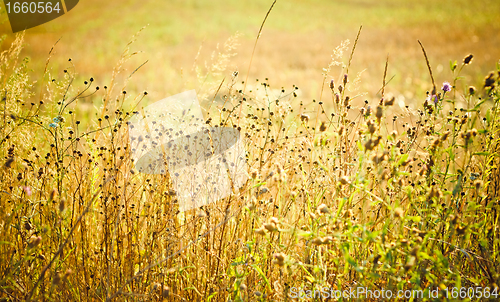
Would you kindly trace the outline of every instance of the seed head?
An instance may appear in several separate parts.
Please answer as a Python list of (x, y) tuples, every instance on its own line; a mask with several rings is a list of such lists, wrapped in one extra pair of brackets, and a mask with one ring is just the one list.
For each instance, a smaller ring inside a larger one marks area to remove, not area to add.
[(14, 158), (12, 157), (8, 157), (5, 163), (4, 162), (4, 167), (8, 168), (12, 168), (11, 167), (14, 161)]
[(305, 114), (301, 114), (300, 117), (301, 121), (304, 122), (310, 121), (309, 120), (310, 117), (309, 116)]
[(271, 232), (278, 231), (278, 227), (277, 229), (276, 224), (272, 223), (264, 223), (263, 226), (267, 231)]
[(345, 127), (344, 126), (340, 126), (338, 132), (339, 136), (342, 136), (343, 132), (344, 134)]
[(348, 178), (346, 176), (342, 176), (339, 180), (342, 185), (346, 185), (350, 183)]
[(495, 76), (494, 72), (490, 72), (490, 74), (489, 75), (485, 77), (484, 87), (486, 88), (490, 87), (493, 88), (495, 83), (495, 81), (494, 76)]
[(60, 272), (56, 272), (54, 276), (53, 277), (53, 284), (57, 286), (58, 285), (62, 282), (61, 281), (62, 277)]
[(285, 256), (286, 258), (285, 254), (281, 253), (277, 253), (273, 256), (274, 258), (273, 263), (274, 263), (280, 266), (284, 266)]
[(403, 218), (404, 216), (404, 212), (402, 208), (399, 207), (395, 209), (394, 212), (395, 217), (399, 218)]
[(318, 237), (317, 237), (313, 239), (312, 238), (311, 243), (314, 245), (322, 245), (323, 243), (323, 242), (322, 238)]
[(463, 226), (457, 225), (456, 227), (456, 231), (458, 235), (462, 235), (465, 234), (467, 226)]
[(364, 145), (365, 149), (369, 151), (372, 150), (373, 150), (374, 146), (373, 147), (373, 142), (370, 138)]
[(327, 127), (325, 122), (322, 122), (319, 129), (321, 131), (319, 132), (323, 132), (326, 131)]
[(346, 106), (348, 106), (350, 101), (350, 97), (348, 96), (346, 96), (344, 100), (344, 106), (348, 107)]
[(473, 59), (473, 55), (471, 54), (470, 54), (464, 58), (463, 62), (465, 65), (469, 64), (472, 60)]
[(471, 95), (471, 96), (475, 94), (476, 88), (474, 86), (470, 86), (468, 90), (470, 95)]
[(385, 100), (384, 103), (385, 106), (391, 106), (393, 105), (395, 101), (395, 97), (394, 96), (389, 100)]
[(42, 237), (40, 236), (35, 236), (33, 235), (29, 240), (28, 244), (28, 248), (30, 249), (35, 247), (39, 245), (41, 243)]
[(169, 296), (169, 292), (170, 290), (168, 286), (164, 285), (162, 288), (162, 297), (164, 298), (168, 298)]
[(483, 182), (482, 181), (478, 179), (478, 181), (477, 179), (474, 183), (476, 190), (477, 191), (483, 186)]
[(380, 106), (377, 106), (376, 111), (376, 117), (379, 124), (380, 122), (380, 121), (383, 115), (383, 110), (382, 106), (378, 105)]
[(411, 256), (413, 257), (410, 257), (404, 267), (406, 271), (410, 270), (415, 264), (415, 260), (416, 260), (415, 256)]
[(330, 211), (327, 205), (323, 203), (321, 204), (317, 207), (317, 212), (321, 214), (329, 214), (330, 212)]
[(59, 204), (59, 211), (62, 212), (64, 211), (65, 207), (65, 198), (61, 198)]
[(265, 235), (266, 232), (265, 231), (264, 226), (260, 227), (260, 228), (255, 230), (255, 234), (256, 233), (259, 235)]

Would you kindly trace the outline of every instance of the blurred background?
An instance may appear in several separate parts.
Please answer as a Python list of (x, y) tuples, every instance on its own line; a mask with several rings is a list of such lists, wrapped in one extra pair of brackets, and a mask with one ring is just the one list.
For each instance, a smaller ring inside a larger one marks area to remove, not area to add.
[[(140, 29), (146, 26), (130, 47), (132, 52), (139, 52), (126, 62), (120, 75), (124, 81), (138, 66), (147, 61), (129, 80), (126, 90), (138, 93), (147, 90), (150, 102), (190, 89), (199, 89), (204, 82), (219, 83), (235, 71), (239, 72), (238, 81), (245, 80), (248, 74), (249, 84), (268, 78), (272, 87), (290, 90), (294, 84), (300, 88), (302, 98), (309, 100), (319, 97), (323, 80), (323, 69), (330, 63), (333, 50), (344, 40), (350, 39), (350, 46), (343, 59), (346, 64), (359, 27), (363, 27), (354, 55), (350, 72), (350, 80), (362, 71), (359, 91), (368, 93), (363, 98), (376, 98), (381, 86), (387, 55), (389, 59), (387, 79), (391, 79), (386, 90), (411, 104), (425, 100), (425, 91), (432, 88), (424, 57), (417, 40), (425, 46), (439, 89), (443, 80), (453, 82), (453, 75), (450, 70), (450, 60), (461, 62), (471, 52), (474, 56), (472, 64), (463, 69), (462, 75), (479, 85), (487, 72), (494, 69), (500, 57), (500, 1), (496, 0), (422, 0), (418, 1), (398, 0), (278, 0), (270, 13), (259, 40), (250, 70), (248, 69), (253, 47), (262, 22), (273, 1), (269, 0), (242, 1), (238, 0), (172, 0), (168, 1), (148, 0), (137, 1), (131, 0), (82, 0), (76, 7), (65, 15), (50, 22), (26, 31), (24, 55), (29, 57), (34, 80), (40, 82), (50, 50), (58, 40), (49, 63), (50, 77), (61, 78), (64, 70), (72, 67), (67, 59), (71, 58), (79, 81), (93, 77), (100, 86), (109, 84), (113, 70), (127, 44)], [(2, 2), (0, 33), (7, 35), (1, 49), (6, 49), (14, 38)], [(331, 71), (327, 80), (341, 77), (340, 67)]]

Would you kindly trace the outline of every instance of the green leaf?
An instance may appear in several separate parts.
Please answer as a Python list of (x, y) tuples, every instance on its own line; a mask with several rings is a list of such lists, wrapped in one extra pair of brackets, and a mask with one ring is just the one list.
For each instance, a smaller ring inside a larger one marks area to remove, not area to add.
[(473, 153), (473, 155), (486, 156), (490, 155), (490, 152), (477, 152)]
[(453, 73), (456, 69), (457, 65), (457, 61), (455, 59), (454, 63), (451, 59), (450, 62), (450, 69)]
[(397, 164), (397, 166), (399, 166), (404, 162), (406, 161), (409, 155), (410, 154), (406, 153), (404, 154), (403, 154)]
[(269, 291), (272, 291), (270, 284), (267, 278), (260, 267), (258, 265), (254, 264), (251, 265), (251, 267), (263, 278), (265, 282), (267, 287), (268, 287)]

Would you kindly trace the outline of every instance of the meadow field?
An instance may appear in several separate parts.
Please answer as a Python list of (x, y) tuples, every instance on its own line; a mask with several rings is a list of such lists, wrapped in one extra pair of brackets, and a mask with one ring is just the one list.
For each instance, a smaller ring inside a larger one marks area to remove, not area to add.
[[(18, 34), (12, 34), (3, 3), (0, 14), (0, 301), (473, 301), (498, 301), (500, 294), (499, 192), (500, 188), (500, 1), (435, 1), (358, 0), (346, 1), (182, 1), (106, 1), (86, 0), (60, 18)], [(247, 181), (225, 198), (184, 212), (175, 188), (177, 174), (142, 174), (135, 164), (130, 121), (148, 105), (172, 95), (195, 89), (207, 127), (237, 130), (243, 143)]]

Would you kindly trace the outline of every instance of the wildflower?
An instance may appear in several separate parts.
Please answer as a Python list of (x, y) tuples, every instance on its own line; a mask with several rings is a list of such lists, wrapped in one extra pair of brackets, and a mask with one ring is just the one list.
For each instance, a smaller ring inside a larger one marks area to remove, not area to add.
[(29, 197), (30, 196), (32, 195), (32, 191), (30, 187), (26, 186), (24, 187), (23, 188), (23, 189)]
[(438, 96), (436, 95), (432, 95), (431, 97), (431, 101), (435, 104), (437, 104), (439, 100)]
[(330, 82), (330, 89), (333, 90), (334, 88), (334, 82), (333, 78)]
[(450, 83), (446, 82), (444, 82), (442, 88), (442, 89), (445, 93), (451, 91), (452, 86), (451, 85)]
[(59, 125), (56, 123), (51, 123), (50, 122), (49, 127), (54, 128), (55, 128)]

